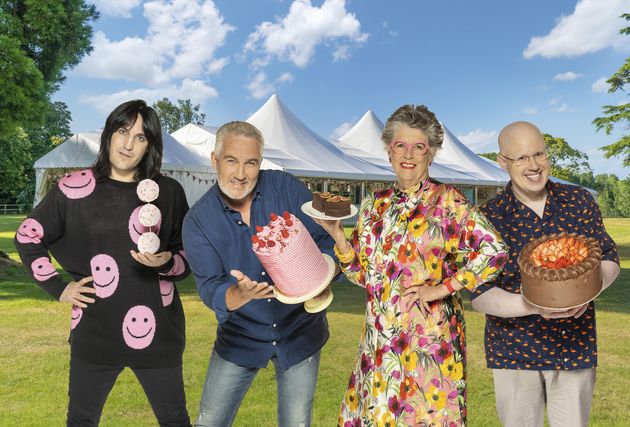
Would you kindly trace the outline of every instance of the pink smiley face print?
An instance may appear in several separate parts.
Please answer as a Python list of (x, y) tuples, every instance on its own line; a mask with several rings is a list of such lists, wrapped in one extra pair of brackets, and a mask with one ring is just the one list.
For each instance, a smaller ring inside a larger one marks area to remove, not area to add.
[(133, 349), (140, 350), (148, 347), (151, 343), (155, 334), (156, 324), (154, 313), (149, 307), (142, 305), (138, 305), (131, 308), (124, 317), (122, 328), (123, 337), (126, 344)]
[(80, 199), (88, 196), (95, 190), (96, 181), (92, 171), (89, 169), (78, 171), (71, 173), (63, 177), (59, 182), (59, 187), (66, 196), (71, 199)]
[(94, 288), (98, 297), (103, 298), (111, 296), (115, 291), (119, 282), (119, 268), (115, 260), (111, 256), (104, 254), (99, 254), (92, 258), (90, 262), (91, 272)]
[(16, 238), (19, 243), (40, 243), (44, 235), (43, 226), (36, 220), (31, 218), (27, 218), (22, 222), (20, 226), (16, 232)]
[(160, 292), (164, 308), (165, 307), (171, 304), (173, 300), (175, 287), (173, 283), (169, 281), (163, 280), (159, 280)]
[(130, 236), (133, 242), (137, 245), (139, 238), (143, 233), (151, 231), (157, 234), (159, 232), (161, 224), (161, 220), (153, 227), (147, 227), (143, 225), (140, 221), (139, 216), (139, 212), (142, 206), (138, 206), (132, 213), (129, 220), (128, 227)]
[(83, 313), (83, 312), (82, 308), (73, 305), (71, 315), (71, 329), (73, 330), (79, 323), (82, 317)]
[(48, 257), (41, 257), (34, 260), (31, 265), (31, 269), (34, 277), (37, 281), (43, 282), (54, 276), (58, 274), (54, 266), (51, 262)]

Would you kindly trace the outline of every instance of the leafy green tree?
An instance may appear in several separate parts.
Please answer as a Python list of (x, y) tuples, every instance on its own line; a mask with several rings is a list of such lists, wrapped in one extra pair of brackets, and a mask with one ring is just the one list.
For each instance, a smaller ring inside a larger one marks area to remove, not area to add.
[[(593, 120), (593, 123), (596, 127), (598, 131), (603, 129), (606, 134), (611, 134), (616, 125), (620, 125), (627, 131), (630, 127), (630, 103), (626, 103), (621, 105), (607, 105), (602, 108), (604, 115)], [(604, 156), (607, 158), (618, 156), (623, 156), (623, 162), (624, 166), (630, 166), (630, 135), (627, 134), (623, 135), (614, 143), (601, 148), (604, 152)], [(619, 90), (625, 91), (624, 86), (630, 82), (630, 57), (628, 57), (625, 62), (618, 70), (607, 82), (610, 85), (608, 93), (613, 93)], [(620, 30), (620, 34), (630, 35), (630, 27), (626, 27)], [(630, 21), (630, 13), (621, 15), (626, 21)]]
[(590, 166), (588, 157), (585, 153), (570, 146), (565, 139), (545, 133), (544, 136), (547, 147), (549, 161), (551, 166), (551, 174), (557, 178), (563, 179), (567, 181), (586, 186), (593, 186), (594, 182), (593, 172)]
[(498, 162), (498, 153), (496, 152), (489, 152), (487, 153), (479, 153), (480, 156), (487, 158), (496, 162), (497, 160)]
[(88, 4), (83, 0), (0, 0), (0, 34), (4, 34), (18, 42), (20, 48), (27, 57), (31, 58), (39, 70), (46, 85), (46, 92), (49, 94), (57, 90), (59, 86), (65, 79), (64, 72), (80, 63), (84, 56), (92, 51), (91, 41), (92, 33), (92, 28), (90, 24), (98, 19), (99, 14), (94, 5)]
[(205, 114), (200, 112), (200, 108), (199, 104), (193, 106), (189, 98), (185, 100), (178, 99), (176, 104), (172, 103), (169, 99), (165, 97), (152, 105), (156, 112), (160, 118), (162, 127), (165, 132), (170, 133), (190, 123), (200, 125), (205, 124)]
[(0, 155), (0, 202), (13, 202), (18, 198), (19, 194), (28, 184), (27, 169), (29, 169), (31, 162), (30, 150), (31, 146), (26, 133), (22, 128), (17, 127), (11, 132), (4, 135), (6, 139), (0, 142), (2, 150), (2, 155)]

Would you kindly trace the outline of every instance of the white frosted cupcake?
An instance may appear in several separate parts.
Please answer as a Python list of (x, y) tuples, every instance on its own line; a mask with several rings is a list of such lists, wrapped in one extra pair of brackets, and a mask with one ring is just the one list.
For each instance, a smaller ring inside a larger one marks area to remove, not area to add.
[(157, 225), (161, 220), (161, 213), (158, 207), (152, 204), (148, 203), (140, 208), (139, 214), (139, 222), (146, 227), (153, 227)]
[(154, 181), (150, 179), (144, 179), (138, 183), (137, 190), (137, 194), (140, 200), (148, 203), (153, 201), (157, 199), (159, 195), (159, 188), (158, 184)]
[(138, 242), (138, 248), (139, 252), (144, 253), (149, 253), (153, 254), (157, 252), (159, 248), (160, 244), (160, 240), (156, 233), (150, 232), (145, 232), (139, 237)]

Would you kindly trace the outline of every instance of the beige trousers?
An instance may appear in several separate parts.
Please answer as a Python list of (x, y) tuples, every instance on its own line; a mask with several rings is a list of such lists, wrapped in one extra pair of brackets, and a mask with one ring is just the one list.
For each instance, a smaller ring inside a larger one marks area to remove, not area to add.
[(595, 368), (566, 371), (558, 371), (552, 370), (544, 371), (493, 369), (497, 413), (502, 424), (506, 427), (542, 427), (544, 423), (545, 404), (547, 408), (547, 416), (550, 427), (587, 427), (595, 383)]

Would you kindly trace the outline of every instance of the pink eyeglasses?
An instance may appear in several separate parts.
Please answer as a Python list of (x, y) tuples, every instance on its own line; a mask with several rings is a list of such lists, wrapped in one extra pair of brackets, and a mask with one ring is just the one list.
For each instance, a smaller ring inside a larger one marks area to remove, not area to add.
[(428, 143), (424, 142), (409, 143), (401, 141), (394, 141), (390, 143), (390, 145), (392, 151), (398, 154), (404, 154), (409, 148), (414, 156), (420, 156), (426, 154), (429, 148)]

